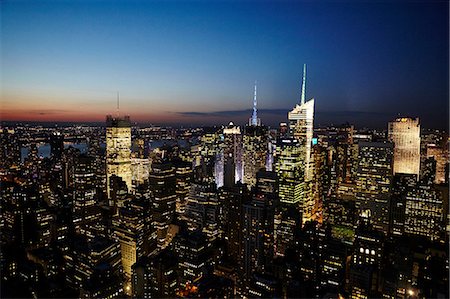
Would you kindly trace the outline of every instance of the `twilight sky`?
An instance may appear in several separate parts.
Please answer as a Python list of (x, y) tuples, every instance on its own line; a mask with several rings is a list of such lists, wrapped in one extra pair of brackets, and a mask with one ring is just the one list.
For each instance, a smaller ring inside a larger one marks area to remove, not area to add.
[(448, 128), (449, 1), (302, 1), (288, 2), (231, 1), (159, 2), (135, 1), (1, 1), (1, 87), (0, 120), (57, 121), (104, 121), (106, 114), (114, 114), (116, 110), (116, 92), (120, 90), (121, 114), (129, 114), (133, 121), (150, 123), (223, 124), (231, 120), (243, 124), (250, 117), (254, 82), (258, 80), (258, 103), (262, 122), (273, 125), (286, 119), (287, 112), (300, 98), (302, 63), (308, 64), (306, 95), (316, 99), (316, 125), (349, 121), (360, 126), (364, 125), (385, 127), (387, 122), (398, 114), (420, 117), (423, 127)]

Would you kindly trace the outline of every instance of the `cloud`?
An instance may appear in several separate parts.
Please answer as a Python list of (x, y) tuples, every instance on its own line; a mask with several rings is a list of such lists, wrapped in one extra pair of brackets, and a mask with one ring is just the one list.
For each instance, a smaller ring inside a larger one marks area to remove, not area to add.
[(50, 109), (47, 109), (43, 110), (33, 110), (27, 111), (31, 114), (44, 115), (51, 115), (64, 113), (71, 112), (68, 110)]

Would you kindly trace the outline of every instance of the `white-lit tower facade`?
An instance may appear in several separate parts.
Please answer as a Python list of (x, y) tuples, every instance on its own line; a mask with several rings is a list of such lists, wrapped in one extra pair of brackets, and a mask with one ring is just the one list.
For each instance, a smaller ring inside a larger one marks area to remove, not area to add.
[[(131, 125), (129, 116), (125, 116), (124, 118), (114, 117), (108, 114), (106, 121), (106, 161), (107, 195), (111, 200), (111, 183), (110, 178), (114, 175), (119, 177), (126, 183), (129, 193), (132, 188), (131, 155)], [(111, 205), (114, 204), (110, 202)]]
[(313, 216), (315, 204), (313, 195), (311, 189), (314, 169), (311, 157), (311, 152), (313, 132), (314, 112), (314, 99), (310, 99), (309, 101), (305, 101), (306, 69), (306, 65), (304, 65), (303, 72), (303, 78), (300, 104), (298, 104), (288, 113), (289, 127), (289, 132), (291, 137), (299, 141), (302, 153), (300, 158), (301, 162), (304, 166), (304, 177), (299, 179), (306, 184), (305, 185), (301, 206), (303, 217), (303, 223), (306, 221), (311, 220)]
[(388, 123), (388, 137), (390, 141), (394, 143), (394, 163), (393, 168), (394, 174), (402, 173), (403, 174), (414, 174), (417, 178), (419, 177), (420, 163), (420, 127), (419, 118), (400, 117)]

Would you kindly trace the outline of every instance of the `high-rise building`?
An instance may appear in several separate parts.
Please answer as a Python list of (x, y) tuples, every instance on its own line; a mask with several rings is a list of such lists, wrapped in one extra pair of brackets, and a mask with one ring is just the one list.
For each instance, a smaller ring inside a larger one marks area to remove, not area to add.
[(251, 117), (249, 120), (249, 125), (245, 127), (243, 139), (243, 182), (250, 187), (256, 186), (256, 174), (260, 169), (264, 169), (266, 167), (266, 163), (268, 150), (268, 144), (267, 127), (261, 126), (261, 122), (257, 115), (256, 83), (255, 84), (253, 104), (253, 112)]
[(243, 232), (243, 266), (244, 280), (248, 281), (254, 272), (264, 273), (269, 271), (269, 266), (273, 257), (273, 226), (274, 212), (275, 212), (273, 204), (269, 198), (262, 194), (256, 194), (251, 201), (244, 203), (243, 208), (242, 230)]
[(246, 126), (243, 138), (243, 155), (244, 177), (244, 183), (251, 187), (256, 186), (256, 174), (260, 169), (265, 169), (266, 165), (267, 153), (268, 148), (267, 135), (267, 128), (264, 126)]
[(414, 190), (417, 184), (417, 178), (415, 174), (397, 174), (393, 176), (392, 190), (390, 212), (390, 231), (392, 235), (401, 236), (404, 234), (405, 222), (406, 196), (412, 190)]
[(142, 257), (132, 266), (133, 272), (132, 284), (133, 296), (135, 298), (164, 298), (175, 297), (178, 286), (178, 277), (177, 273), (178, 263), (176, 256), (172, 251), (165, 249), (156, 255), (149, 257)]
[[(108, 198), (110, 198), (110, 178), (113, 174), (119, 177), (126, 183), (129, 193), (132, 188), (131, 157), (131, 125), (129, 116), (125, 116), (124, 118), (115, 118), (108, 114), (106, 121), (106, 146), (107, 192)], [(114, 204), (110, 202), (110, 206)]]
[(301, 99), (300, 103), (295, 106), (293, 110), (288, 113), (289, 125), (289, 131), (291, 136), (299, 141), (302, 147), (304, 147), (304, 152), (302, 155), (302, 159), (305, 166), (305, 176), (306, 180), (310, 180), (312, 176), (312, 168), (310, 164), (311, 158), (311, 151), (313, 132), (314, 110), (314, 99), (309, 99), (311, 100), (305, 102), (306, 69), (306, 65), (304, 65), (303, 76)]
[(76, 158), (73, 168), (74, 191), (73, 192), (73, 221), (76, 232), (84, 235), (91, 239), (100, 234), (102, 229), (101, 216), (101, 212), (100, 208), (97, 204), (97, 195), (95, 171), (95, 158), (85, 155), (81, 155)]
[(448, 171), (449, 159), (448, 142), (443, 146), (432, 144), (427, 144), (426, 157), (428, 158), (433, 157), (436, 162), (435, 181), (436, 184), (442, 184), (446, 182), (446, 171)]
[(186, 232), (178, 234), (174, 239), (174, 250), (178, 257), (178, 265), (181, 275), (180, 280), (182, 284), (190, 283), (202, 276), (211, 271), (213, 266), (212, 261), (212, 257), (210, 251), (210, 244), (207, 240), (206, 235), (201, 232), (197, 231), (195, 232)]
[(405, 213), (405, 234), (422, 236), (433, 241), (443, 239), (446, 221), (445, 219), (448, 212), (448, 187), (437, 188), (439, 187), (422, 184), (420, 184), (415, 188), (410, 188), (406, 194)]
[(302, 205), (302, 201), (304, 198), (305, 180), (304, 182), (305, 170), (305, 166), (302, 159), (304, 149), (298, 140), (293, 138), (278, 139), (275, 160), (275, 169), (279, 179), (279, 194), (280, 202), (290, 204)]
[(382, 266), (383, 254), (384, 236), (380, 231), (374, 230), (370, 227), (370, 224), (361, 223), (355, 232), (354, 251), (350, 265), (350, 276), (351, 298), (361, 298), (380, 297), (379, 289), (381, 282), (380, 271)]
[(357, 172), (356, 208), (358, 213), (365, 218), (369, 218), (374, 228), (384, 232), (387, 235), (389, 231), (389, 211), (391, 191), (392, 174), (393, 144), (388, 142), (359, 142), (359, 162)]
[(166, 162), (160, 163), (153, 163), (151, 172), (149, 178), (150, 190), (152, 194), (153, 214), (153, 225), (156, 229), (158, 246), (161, 249), (167, 246), (166, 239), (168, 231), (169, 225), (172, 221), (175, 215), (177, 195), (176, 192), (176, 179), (174, 166), (170, 163)]
[(64, 135), (63, 135), (59, 132), (54, 132), (54, 133), (50, 135), (49, 141), (51, 149), (51, 157), (55, 158), (56, 159), (61, 159), (62, 154), (64, 149)]
[(394, 173), (415, 174), (418, 179), (420, 166), (420, 126), (418, 118), (412, 118), (402, 117), (388, 123), (388, 137), (390, 141), (394, 143), (394, 164), (393, 169)]
[(235, 170), (235, 182), (241, 181), (242, 183), (243, 177), (242, 148), (242, 135), (241, 130), (239, 126), (235, 126), (233, 122), (230, 122), (228, 126), (223, 129), (223, 139), (224, 137), (223, 146), (223, 160), (224, 158), (223, 165), (226, 166), (227, 164), (227, 160), (232, 159), (234, 164)]
[(145, 255), (154, 247), (152, 243), (150, 225), (149, 207), (146, 200), (139, 201), (135, 199), (126, 202), (124, 206), (119, 209), (119, 213), (112, 220), (114, 238), (120, 243), (121, 257), (125, 283), (125, 291), (127, 294), (131, 294), (131, 289), (132, 265), (141, 257)]

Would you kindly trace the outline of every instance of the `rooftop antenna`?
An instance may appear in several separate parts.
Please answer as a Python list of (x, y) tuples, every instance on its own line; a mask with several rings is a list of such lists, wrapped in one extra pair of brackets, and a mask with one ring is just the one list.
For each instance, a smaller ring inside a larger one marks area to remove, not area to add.
[(255, 80), (254, 92), (253, 107), (253, 111), (251, 121), (251, 125), (256, 126), (258, 125), (257, 112), (257, 81)]
[(119, 91), (117, 91), (117, 116), (119, 116)]
[(302, 82), (301, 99), (301, 104), (302, 106), (305, 102), (305, 93), (306, 77), (306, 64), (304, 64), (303, 67), (303, 78)]

